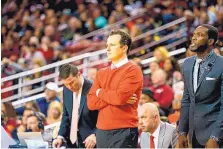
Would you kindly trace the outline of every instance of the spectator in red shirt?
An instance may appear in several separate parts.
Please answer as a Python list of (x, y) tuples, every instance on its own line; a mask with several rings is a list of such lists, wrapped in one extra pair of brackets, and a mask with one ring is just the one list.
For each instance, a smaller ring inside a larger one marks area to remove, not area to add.
[(50, 46), (50, 41), (51, 43), (50, 39), (51, 38), (49, 38), (45, 36), (44, 36), (41, 41), (41, 45), (39, 49), (39, 50), (43, 55), (48, 64), (50, 64), (52, 61), (54, 56), (54, 52), (52, 48)]
[(172, 88), (168, 85), (166, 83), (166, 76), (167, 78), (165, 71), (164, 72), (161, 68), (153, 73), (151, 77), (153, 85), (152, 85), (150, 89), (154, 92), (154, 98), (155, 98), (157, 102), (155, 104), (159, 107), (163, 109), (167, 114), (170, 107), (171, 106), (174, 95)]

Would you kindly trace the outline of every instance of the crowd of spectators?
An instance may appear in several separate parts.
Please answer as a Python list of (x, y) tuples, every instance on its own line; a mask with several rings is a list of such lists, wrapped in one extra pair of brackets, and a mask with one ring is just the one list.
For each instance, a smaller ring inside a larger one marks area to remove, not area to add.
[[(21, 72), (39, 67), (71, 57), (90, 47), (94, 47), (94, 50), (99, 50), (105, 47), (105, 42), (107, 30), (90, 38), (78, 40), (84, 35), (98, 29), (105, 28), (109, 25), (129, 17), (145, 11), (145, 15), (116, 27), (127, 31), (133, 38), (143, 33), (182, 17), (186, 17), (186, 23), (172, 27), (156, 34), (148, 36), (143, 39), (133, 43), (133, 49), (154, 41), (159, 41), (162, 37), (187, 26), (187, 33), (175, 36), (177, 37), (161, 44), (167, 45), (182, 37), (187, 37), (188, 41), (182, 45), (187, 47), (187, 42), (190, 42), (191, 35), (195, 28), (201, 24), (206, 23), (211, 24), (218, 28), (219, 32), (219, 41), (214, 49), (216, 53), (222, 54), (223, 23), (223, 0), (181, 0), (177, 1), (171, 0), (149, 0), (145, 1), (131, 0), (114, 0), (116, 1), (108, 0), (65, 0), (67, 1), (60, 0), (56, 1), (52, 0), (8, 0), (2, 2), (2, 30), (1, 35), (2, 51), (2, 77), (4, 77)], [(180, 105), (183, 92), (183, 83), (180, 66), (174, 57), (169, 57), (167, 49), (161, 45), (147, 49), (143, 49), (133, 57), (140, 56), (151, 51), (156, 60), (149, 64), (150, 74), (144, 76), (144, 89), (139, 104), (139, 108), (143, 103), (151, 102), (155, 104), (159, 109), (161, 116), (164, 116), (163, 120), (176, 124), (180, 114)], [(44, 124), (46, 125), (61, 121), (62, 105), (63, 99), (57, 85), (52, 82), (43, 82), (24, 88), (25, 91), (45, 86), (44, 97), (27, 103), (22, 107), (15, 110), (10, 102), (2, 103), (2, 108), (1, 112), (3, 125), (7, 132), (17, 139), (16, 132), (24, 132), (27, 128), (27, 118), (30, 113), (37, 112), (41, 112), (46, 116)], [(97, 72), (97, 68), (90, 68), (88, 72), (88, 78), (94, 80)], [(46, 73), (37, 73), (25, 79), (28, 81), (40, 77)], [(8, 81), (1, 85), (4, 88), (17, 83), (16, 80), (12, 82)], [(0, 95), (5, 98), (16, 93), (13, 92), (7, 92)], [(131, 60), (140, 65), (140, 58), (134, 58)], [(191, 51), (187, 51), (186, 56), (194, 55)]]

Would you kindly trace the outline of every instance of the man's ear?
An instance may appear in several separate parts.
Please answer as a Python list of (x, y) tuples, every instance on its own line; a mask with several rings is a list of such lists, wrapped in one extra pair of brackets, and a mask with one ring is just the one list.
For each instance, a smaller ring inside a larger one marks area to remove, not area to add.
[(208, 39), (208, 45), (214, 45), (214, 39), (212, 38), (210, 39)]
[(128, 47), (126, 44), (124, 47), (123, 45), (123, 52), (126, 53), (127, 53)]

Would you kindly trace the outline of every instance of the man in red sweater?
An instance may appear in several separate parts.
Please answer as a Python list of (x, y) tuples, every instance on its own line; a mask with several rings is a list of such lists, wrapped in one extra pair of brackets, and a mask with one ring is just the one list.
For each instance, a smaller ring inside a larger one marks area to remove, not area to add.
[(166, 115), (169, 113), (169, 108), (171, 107), (172, 101), (174, 97), (174, 94), (172, 88), (168, 85), (166, 83), (166, 74), (164, 70), (160, 69), (158, 69), (153, 73), (151, 77), (153, 85), (149, 88), (154, 92), (154, 97), (157, 102), (155, 103), (154, 104), (161, 108), (161, 109), (165, 111)]
[[(97, 148), (137, 148), (138, 131), (137, 126), (138, 128), (137, 108), (141, 93), (143, 84), (143, 76), (140, 68), (136, 65), (128, 61), (127, 54), (130, 49), (131, 45), (131, 40), (130, 36), (126, 33), (122, 31), (118, 30), (119, 31), (112, 31), (107, 40), (107, 53), (108, 59), (112, 61), (111, 66), (101, 70), (97, 73), (96, 78), (92, 87), (88, 95), (87, 103), (89, 110), (98, 110), (97, 130), (96, 135), (97, 144)], [(135, 95), (135, 98), (131, 97)]]

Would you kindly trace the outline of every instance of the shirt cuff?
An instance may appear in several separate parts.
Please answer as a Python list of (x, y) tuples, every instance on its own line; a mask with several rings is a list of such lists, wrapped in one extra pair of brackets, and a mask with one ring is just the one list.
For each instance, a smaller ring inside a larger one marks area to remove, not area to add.
[(57, 135), (57, 138), (61, 138), (63, 141), (64, 142), (65, 142), (65, 138), (64, 137), (59, 135), (58, 137)]
[(99, 97), (99, 95), (100, 89), (97, 89), (96, 94), (97, 97)]

